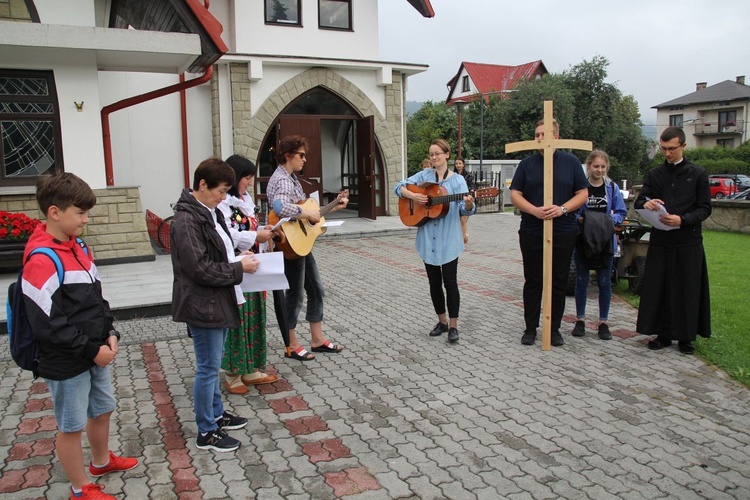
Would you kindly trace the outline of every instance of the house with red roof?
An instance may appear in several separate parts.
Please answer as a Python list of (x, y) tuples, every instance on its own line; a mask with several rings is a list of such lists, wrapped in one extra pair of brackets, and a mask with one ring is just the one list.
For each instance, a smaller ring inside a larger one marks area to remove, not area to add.
[(460, 158), (462, 151), (462, 106), (475, 100), (482, 96), (487, 102), (492, 94), (505, 99), (517, 86), (523, 80), (540, 78), (549, 73), (541, 60), (531, 62), (516, 66), (499, 65), (468, 62), (462, 62), (456, 75), (447, 83), (448, 95), (446, 102), (449, 105), (457, 105), (458, 113), (458, 154)]
[(490, 95), (497, 95), (501, 98), (514, 90), (522, 80), (540, 78), (548, 72), (542, 61), (539, 60), (516, 66), (499, 65), (469, 62), (462, 62), (457, 73), (447, 84), (448, 90), (447, 105), (470, 102), (482, 95), (487, 100)]

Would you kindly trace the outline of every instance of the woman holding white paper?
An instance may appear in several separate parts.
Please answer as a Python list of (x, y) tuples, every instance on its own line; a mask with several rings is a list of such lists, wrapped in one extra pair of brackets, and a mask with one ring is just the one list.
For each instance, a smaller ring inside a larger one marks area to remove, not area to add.
[[(245, 394), (249, 391), (246, 386), (270, 383), (276, 381), (278, 377), (264, 372), (266, 365), (266, 305), (265, 292), (244, 292), (245, 302), (239, 306), (241, 324), (238, 328), (229, 330), (225, 344), (221, 367), (225, 370), (226, 388), (231, 394)], [(267, 250), (272, 234), (268, 226), (260, 228), (256, 216), (256, 207), (248, 190), (252, 188), (257, 170), (256, 166), (248, 159), (238, 155), (231, 155), (226, 161), (234, 170), (236, 178), (235, 185), (228, 191), (226, 199), (217, 206), (224, 216), (237, 253), (252, 251), (261, 252)]]

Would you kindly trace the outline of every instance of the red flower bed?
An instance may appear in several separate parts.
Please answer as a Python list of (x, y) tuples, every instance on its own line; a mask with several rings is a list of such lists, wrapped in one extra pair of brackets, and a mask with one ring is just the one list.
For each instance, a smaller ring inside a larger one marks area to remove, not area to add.
[(14, 241), (27, 239), (33, 232), (37, 225), (41, 223), (39, 220), (31, 218), (22, 213), (15, 213), (4, 211), (0, 211), (0, 240), (7, 240)]

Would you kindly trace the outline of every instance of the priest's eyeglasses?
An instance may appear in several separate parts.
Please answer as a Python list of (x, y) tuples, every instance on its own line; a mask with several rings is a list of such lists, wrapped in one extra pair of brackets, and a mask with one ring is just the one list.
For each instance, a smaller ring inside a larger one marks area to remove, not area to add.
[(677, 146), (667, 147), (661, 146), (659, 147), (661, 151), (666, 152), (673, 152), (680, 148), (684, 146), (685, 145), (681, 145)]

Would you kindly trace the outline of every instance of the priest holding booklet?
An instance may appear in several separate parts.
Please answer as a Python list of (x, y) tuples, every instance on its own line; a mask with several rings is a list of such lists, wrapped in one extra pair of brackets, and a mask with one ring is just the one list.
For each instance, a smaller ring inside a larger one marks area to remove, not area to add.
[[(474, 214), (476, 210), (473, 197), (468, 194), (468, 188), (464, 177), (448, 169), (448, 160), (450, 156), (450, 147), (447, 141), (436, 138), (429, 147), (429, 157), (433, 168), (428, 168), (396, 184), (394, 191), (397, 196), (411, 200), (420, 205), (426, 205), (430, 199), (427, 195), (419, 192), (412, 191), (406, 186), (426, 183), (436, 183), (447, 191), (448, 196), (466, 192), (462, 199), (450, 202), (449, 210), (445, 216), (432, 219), (419, 227), (416, 239), (416, 248), (425, 265), (430, 287), (430, 295), (439, 321), (429, 333), (430, 336), (437, 337), (447, 332), (449, 343), (459, 342), (459, 334), (457, 326), (460, 304), (460, 296), (457, 279), (458, 258), (465, 248), (460, 216), (468, 216)], [(447, 297), (447, 316), (446, 313), (446, 295)]]

